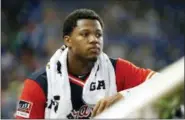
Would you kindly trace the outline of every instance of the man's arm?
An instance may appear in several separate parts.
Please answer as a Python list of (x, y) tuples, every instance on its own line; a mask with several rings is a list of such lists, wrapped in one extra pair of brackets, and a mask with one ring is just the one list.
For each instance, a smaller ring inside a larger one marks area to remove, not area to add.
[(34, 119), (38, 118), (42, 119), (44, 118), (45, 108), (46, 100), (45, 95), (42, 89), (36, 81), (30, 79), (26, 79), (25, 84), (24, 82), (24, 87), (19, 100), (18, 103), (16, 113), (16, 117), (17, 119), (22, 118), (29, 118)]
[(142, 83), (146, 80), (151, 78), (156, 72), (149, 69), (146, 69), (138, 67), (132, 63), (126, 60), (119, 58), (117, 61), (116, 67), (116, 71), (117, 83), (118, 91), (120, 91), (131, 88), (137, 86)]
[(121, 91), (127, 89), (132, 88), (136, 86), (137, 86), (142, 83), (146, 80), (151, 78), (155, 73), (155, 72), (149, 69), (140, 68), (136, 66), (130, 62), (119, 58), (116, 63), (116, 67), (115, 71), (116, 77), (116, 81), (118, 93), (116, 95), (108, 97), (105, 98), (100, 100), (95, 106), (93, 110), (91, 118), (99, 114), (109, 107), (110, 106), (115, 103), (121, 99), (125, 97)]

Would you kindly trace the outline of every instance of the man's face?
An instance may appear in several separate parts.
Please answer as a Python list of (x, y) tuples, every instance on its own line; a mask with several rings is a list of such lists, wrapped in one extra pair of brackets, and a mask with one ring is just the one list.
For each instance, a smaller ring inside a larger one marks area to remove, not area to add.
[(71, 51), (76, 55), (79, 57), (90, 60), (91, 61), (96, 61), (97, 58), (101, 51), (102, 51), (103, 47), (103, 31), (101, 26), (98, 20), (82, 19), (77, 21), (77, 25), (73, 30), (73, 31), (69, 37), (69, 46), (71, 47)]

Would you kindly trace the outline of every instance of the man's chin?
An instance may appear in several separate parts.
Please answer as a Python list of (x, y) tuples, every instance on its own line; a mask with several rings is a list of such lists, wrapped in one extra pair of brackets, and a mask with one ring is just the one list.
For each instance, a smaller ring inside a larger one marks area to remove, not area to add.
[(92, 56), (94, 57), (89, 57), (88, 60), (92, 62), (96, 62), (98, 57), (99, 56)]

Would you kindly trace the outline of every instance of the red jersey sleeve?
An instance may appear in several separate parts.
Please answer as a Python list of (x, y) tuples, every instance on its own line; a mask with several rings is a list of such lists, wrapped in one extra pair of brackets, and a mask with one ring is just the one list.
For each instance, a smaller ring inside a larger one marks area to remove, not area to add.
[(119, 58), (118, 59), (116, 65), (116, 79), (118, 92), (119, 91), (134, 87), (142, 83), (147, 79), (151, 78), (151, 77), (155, 72), (149, 69), (146, 69), (135, 66), (134, 64), (126, 60)]
[(17, 119), (24, 118), (36, 119), (41, 118), (43, 119), (44, 117), (45, 109), (46, 99), (45, 95), (43, 91), (37, 82), (33, 80), (27, 79), (26, 80), (24, 84), (24, 87), (19, 100), (16, 112), (16, 117)]

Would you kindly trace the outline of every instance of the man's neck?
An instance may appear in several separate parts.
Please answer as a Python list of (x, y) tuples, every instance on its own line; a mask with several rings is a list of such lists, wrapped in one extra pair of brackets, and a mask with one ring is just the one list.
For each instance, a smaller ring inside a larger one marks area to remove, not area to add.
[(70, 53), (69, 51), (67, 58), (67, 60), (68, 72), (75, 75), (84, 75), (89, 73), (94, 65), (94, 62), (89, 61), (87, 60), (83, 60), (71, 54)]

